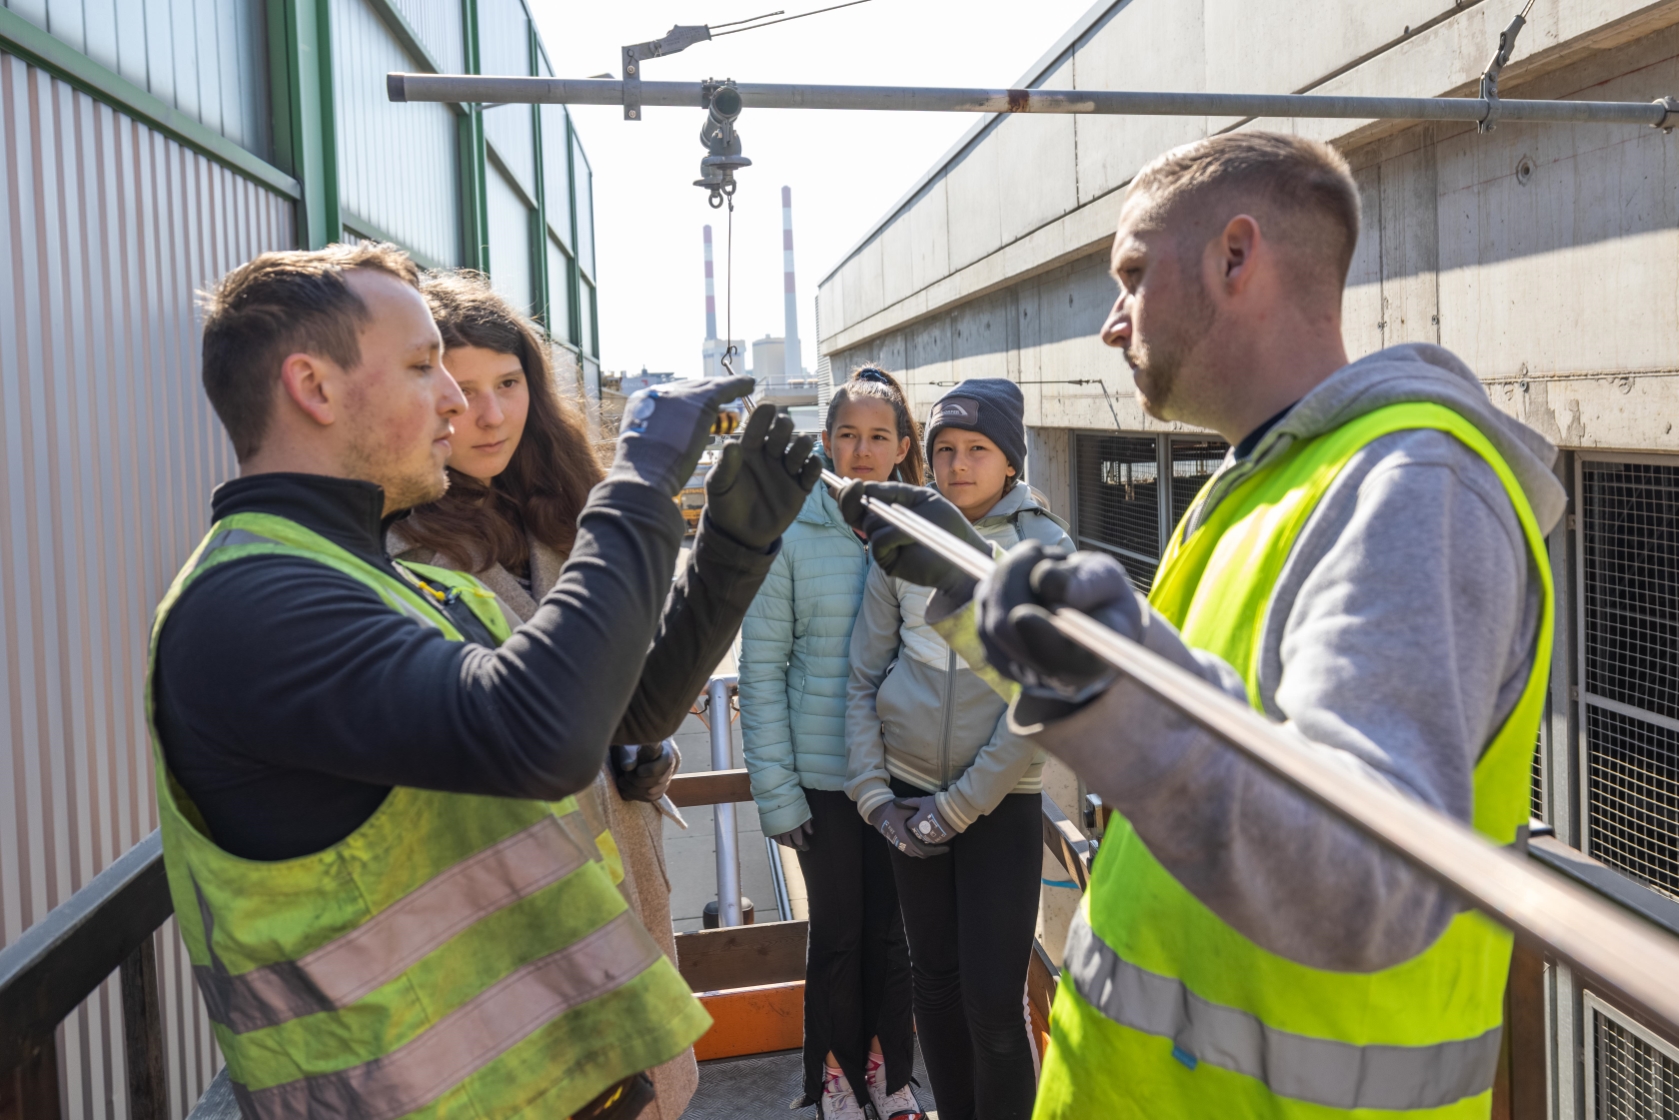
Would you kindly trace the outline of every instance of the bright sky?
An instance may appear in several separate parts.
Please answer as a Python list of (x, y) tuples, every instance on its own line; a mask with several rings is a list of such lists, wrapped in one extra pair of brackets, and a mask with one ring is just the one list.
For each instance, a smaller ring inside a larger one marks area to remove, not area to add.
[[(784, 333), (780, 187), (791, 186), (803, 366), (816, 369), (814, 302), (818, 283), (930, 166), (979, 118), (965, 114), (746, 109), (738, 123), (745, 153), (755, 164), (739, 173), (734, 224), (733, 334), (748, 341)], [(716, 242), (719, 333), (723, 334), (726, 212), (710, 210), (704, 190), (690, 185), (699, 175), (701, 110), (649, 108), (642, 122), (625, 122), (620, 106), (573, 108), (574, 119), (593, 166), (602, 364), (608, 370), (699, 372), (704, 329), (702, 226), (712, 223)], [(729, 77), (742, 82), (1006, 87), (1014, 82), (1090, 7), (1092, 0), (1037, 0), (1028, 6), (996, 0), (873, 0), (858, 6), (699, 44), (678, 55), (646, 63), (645, 81)], [(674, 24), (718, 24), (785, 7), (789, 15), (822, 7), (835, 0), (637, 0), (633, 3), (537, 1), (531, 5), (557, 74), (569, 78), (619, 72), (619, 47), (660, 37)]]

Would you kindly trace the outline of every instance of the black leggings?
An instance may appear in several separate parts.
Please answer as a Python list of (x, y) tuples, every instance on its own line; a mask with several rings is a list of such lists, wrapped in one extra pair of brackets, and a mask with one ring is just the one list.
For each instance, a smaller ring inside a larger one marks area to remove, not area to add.
[[(1032, 1111), (1036, 1080), (1022, 1003), (1037, 915), (1042, 871), (1041, 797), (1034, 794), (1013, 794), (951, 841), (949, 854), (922, 860), (890, 850), (912, 958), (916, 1024), (940, 1120), (1028, 1120)], [(925, 793), (895, 779), (891, 785), (897, 796), (919, 796)]]
[(895, 1091), (910, 1081), (913, 1059), (910, 965), (887, 842), (858, 815), (856, 805), (844, 791), (804, 790), (814, 823), (807, 852), (797, 853), (808, 891), (810, 917), (805, 996), (804, 1087), (808, 1104), (820, 1096), (824, 1056), (832, 1050), (861, 1104), (868, 1100), (864, 1085), (866, 1057), (872, 1037), (880, 1037), (888, 1091)]

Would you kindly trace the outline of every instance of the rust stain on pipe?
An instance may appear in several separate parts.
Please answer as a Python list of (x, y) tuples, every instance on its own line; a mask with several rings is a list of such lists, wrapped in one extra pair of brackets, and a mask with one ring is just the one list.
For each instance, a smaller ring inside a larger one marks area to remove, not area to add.
[(1030, 111), (1031, 92), (1023, 89), (1009, 89), (1007, 93), (1007, 111), (1013, 113)]

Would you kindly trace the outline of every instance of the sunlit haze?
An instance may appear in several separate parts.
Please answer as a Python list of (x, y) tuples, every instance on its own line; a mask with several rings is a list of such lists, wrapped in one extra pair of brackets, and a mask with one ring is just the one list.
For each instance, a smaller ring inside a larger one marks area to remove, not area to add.
[[(734, 219), (733, 336), (747, 341), (784, 333), (780, 187), (791, 186), (803, 366), (814, 371), (817, 361), (814, 301), (818, 284), (863, 235), (978, 118), (971, 114), (746, 109), (738, 122), (745, 153), (754, 165), (740, 172)], [(699, 374), (704, 333), (702, 226), (714, 225), (720, 335), (724, 331), (727, 212), (710, 210), (704, 190), (690, 185), (699, 175), (701, 110), (650, 107), (643, 122), (624, 121), (621, 107), (574, 107), (574, 121), (593, 165), (602, 368)], [(1090, 0), (1041, 0), (1026, 6), (993, 0), (873, 0), (862, 5), (707, 42), (646, 64), (644, 81), (729, 77), (744, 82), (1002, 87), (1016, 82), (1090, 6)], [(833, 0), (639, 0), (632, 4), (535, 2), (531, 5), (556, 72), (562, 77), (620, 76), (619, 47), (661, 37), (675, 24), (720, 24), (784, 7), (791, 14), (822, 7)]]

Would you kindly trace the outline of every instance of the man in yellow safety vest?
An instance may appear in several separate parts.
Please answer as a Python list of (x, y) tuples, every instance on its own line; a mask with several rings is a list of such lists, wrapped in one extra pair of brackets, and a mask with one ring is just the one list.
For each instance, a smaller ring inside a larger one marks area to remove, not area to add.
[(1527, 820), (1529, 769), (1551, 655), (1553, 596), (1544, 540), (1565, 505), (1549, 441), (1493, 409), (1481, 384), (1455, 356), (1433, 344), (1398, 345), (1349, 364), (1341, 336), (1341, 296), (1360, 225), (1358, 194), (1344, 160), (1324, 144), (1252, 131), (1213, 138), (1164, 154), (1136, 176), (1123, 207), (1111, 263), (1120, 291), (1101, 338), (1124, 352), (1149, 415), (1219, 432), (1233, 447), (1175, 528), (1146, 601), (1111, 555), (1019, 546), (976, 591), (978, 636), (991, 665), (1021, 684), (1011, 724), (1069, 763), (1117, 812), (1100, 847), (1089, 892), (1070, 931), (1035, 1117), (1487, 1117), (1499, 1045), (1511, 937), (1396, 857), (1255, 767), (1169, 705), (1058, 634), (1045, 610), (1074, 605), (1279, 721), (1329, 765), (1363, 771), (1509, 845)]
[[(469, 575), (393, 561), (383, 547), (388, 520), (444, 493), (452, 419), (466, 410), (410, 259), (388, 244), (266, 254), (230, 273), (206, 302), (203, 369), (206, 391), (232, 442), (241, 472), (215, 492), (210, 530), (161, 602), (154, 627), (146, 688), (166, 865), (177, 921), (244, 1116), (249, 1118), (467, 1116), (631, 1120), (653, 1099), (647, 1070), (685, 1051), (710, 1020), (618, 892), (571, 795), (593, 783), (612, 743), (655, 743), (674, 730), (727, 646), (820, 469), (787, 417), (759, 409), (707, 480), (708, 505), (691, 553), (672, 585), (684, 522), (671, 500), (691, 475), (721, 405), (751, 389), (749, 378), (680, 383), (630, 398), (612, 466), (576, 518), (576, 539), (558, 582), (529, 622), (511, 631), (495, 597)], [(634, 760), (621, 773), (628, 784), (667, 780)]]

